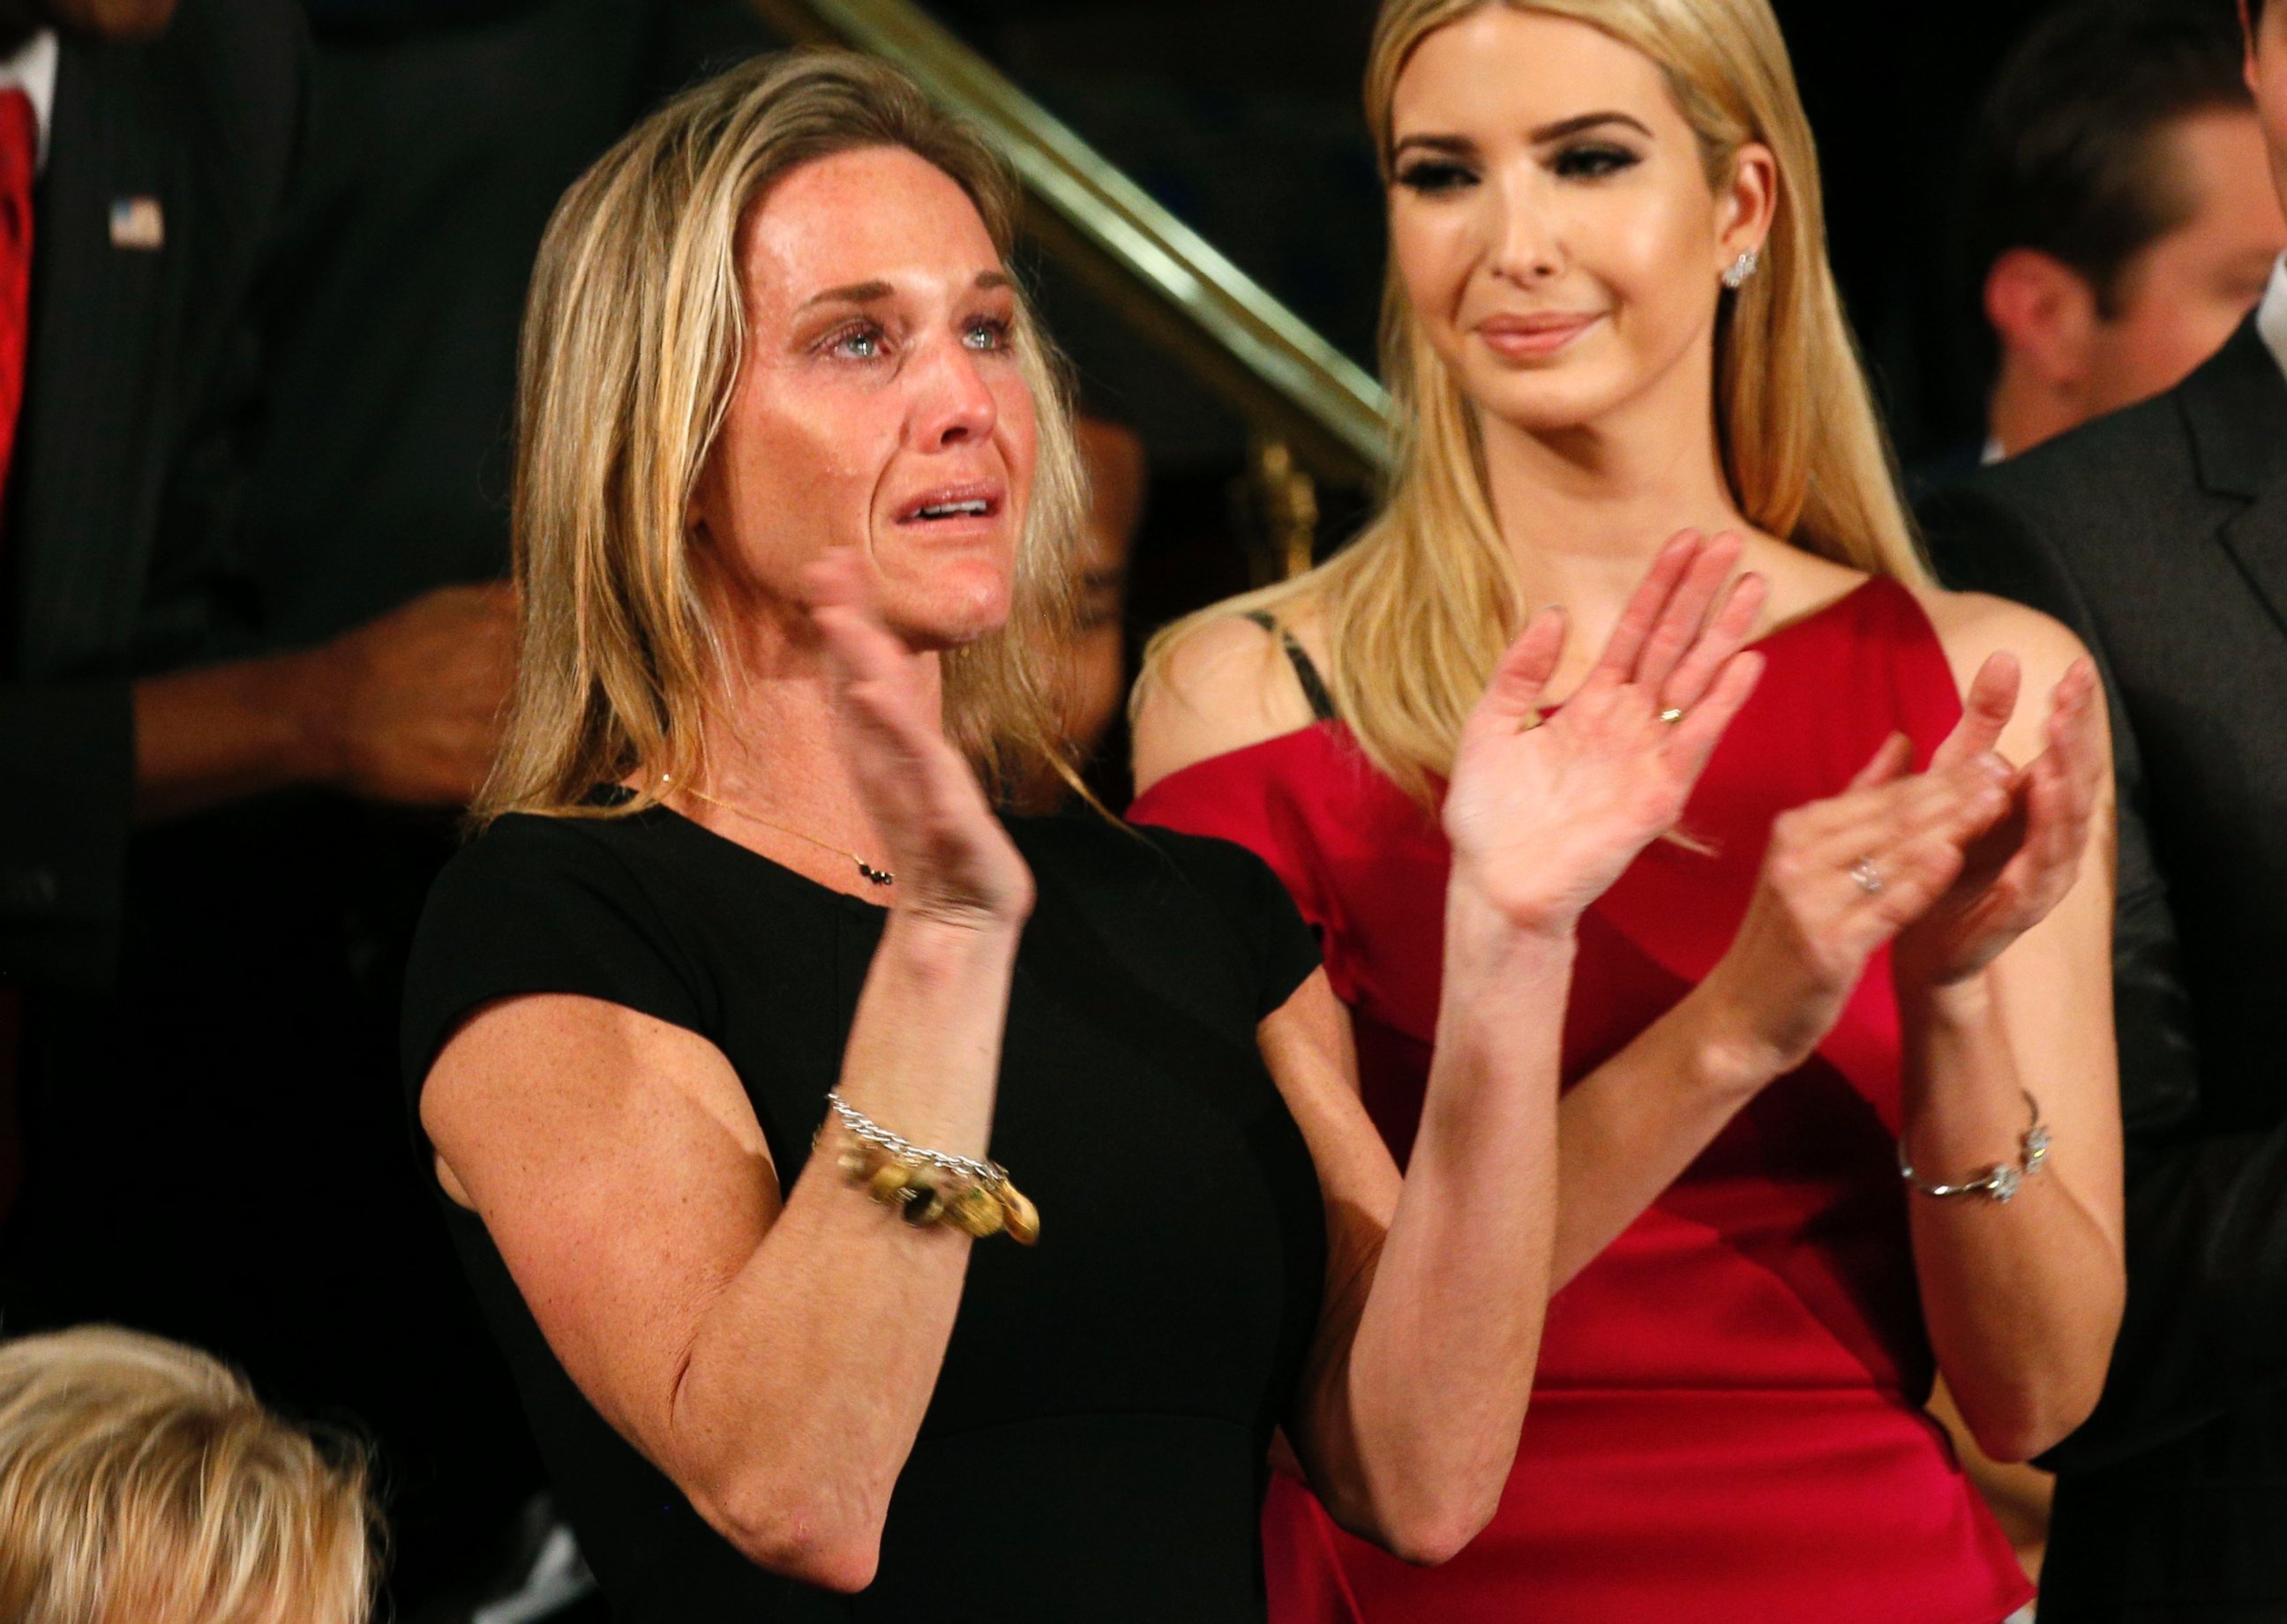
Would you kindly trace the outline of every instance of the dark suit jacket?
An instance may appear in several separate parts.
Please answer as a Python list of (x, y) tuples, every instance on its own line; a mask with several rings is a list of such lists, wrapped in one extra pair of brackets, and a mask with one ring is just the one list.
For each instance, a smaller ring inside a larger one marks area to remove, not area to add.
[(2287, 380), (2250, 323), (2180, 388), (1990, 469), (1924, 503), (1923, 518), (1943, 578), (2034, 604), (2071, 625), (2095, 654), (2111, 694), (2121, 814), (2116, 985), (2128, 1157), (2128, 1309), (2103, 1399), (2091, 1421), (2050, 1457), (2061, 1479), (2042, 1607), (2043, 1624), (2100, 1619), (2287, 1620)]
[[(35, 194), (31, 321), (24, 401), (0, 542), (9, 582), (0, 636), (0, 749), (11, 790), (0, 798), (0, 974), (65, 983), (102, 981), (115, 955), (133, 779), (129, 679), (210, 650), (229, 616), (233, 516), (254, 401), (252, 314), (259, 256), (279, 224), (303, 123), (305, 67), (297, 21), (285, 0), (186, 0), (162, 39), (134, 45), (64, 39), (45, 169)], [(156, 250), (113, 243), (113, 206), (133, 198), (156, 201), (164, 240)]]

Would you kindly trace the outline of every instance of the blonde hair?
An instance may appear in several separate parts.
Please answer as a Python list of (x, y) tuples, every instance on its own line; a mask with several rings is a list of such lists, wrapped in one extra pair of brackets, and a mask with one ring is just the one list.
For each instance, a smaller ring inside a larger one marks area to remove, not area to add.
[[(742, 359), (746, 323), (740, 258), (742, 224), (776, 180), (798, 166), (851, 150), (904, 147), (943, 170), (966, 191), (1005, 259), (1018, 202), (1006, 169), (974, 130), (938, 109), (897, 69), (846, 51), (805, 51), (755, 59), (683, 93), (641, 122), (573, 185), (552, 216), (538, 255), (523, 331), (512, 532), (522, 610), (518, 674), (500, 756), (473, 811), (479, 823), (510, 810), (577, 815), (589, 791), (640, 769), (645, 788), (613, 813), (649, 807), (662, 773), (687, 782), (701, 777), (702, 724), (715, 684), (725, 675), (724, 645), (701, 585), (685, 516), (719, 433)], [(993, 788), (1013, 784), (1044, 761), (1069, 778), (1038, 664), (1072, 618), (1069, 560), (1084, 507), (1084, 485), (1060, 367), (1021, 300), (1011, 345), (1037, 409), (1039, 453), (1006, 626), (943, 657), (946, 730)]]
[[(1721, 299), (1716, 340), (1715, 400), (1722, 463), (1739, 510), (1758, 528), (1836, 562), (1918, 584), (1930, 579), (1898, 491), (1890, 453), (1828, 262), (1816, 153), (1777, 24), (1766, 0), (1387, 0), (1376, 21), (1365, 83), (1365, 113), (1386, 180), (1390, 170), (1393, 94), (1405, 66), (1425, 36), (1492, 4), (1579, 20), (1634, 49), (1659, 66), (1699, 145), (1711, 185), (1725, 181), (1742, 146), (1761, 142), (1777, 158), (1777, 202), (1759, 274)], [(1392, 398), (1393, 471), (1382, 511), (1349, 546), (1311, 572), (1199, 613), (1163, 631), (1146, 652), (1145, 682), (1183, 639), (1211, 619), (1307, 597), (1321, 619), (1333, 700), (1374, 765), (1419, 798), (1450, 769), (1462, 724), (1520, 619), (1517, 582), (1492, 509), (1475, 408), (1417, 324), (1393, 262), (1384, 281), (1382, 371)]]
[(262, 1407), (243, 1381), (208, 1355), (157, 1337), (107, 1327), (86, 1327), (0, 1344), (0, 1618), (11, 1624), (358, 1624), (368, 1615), (375, 1565), (364, 1463), (353, 1448), (336, 1459)]

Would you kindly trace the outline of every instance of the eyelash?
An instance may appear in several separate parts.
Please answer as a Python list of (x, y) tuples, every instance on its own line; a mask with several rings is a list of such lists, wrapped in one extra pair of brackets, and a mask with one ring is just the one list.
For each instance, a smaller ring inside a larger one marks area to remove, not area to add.
[[(868, 321), (849, 324), (828, 334), (816, 346), (818, 353), (834, 355), (867, 365), (887, 359), (885, 351), (878, 347), (874, 354), (854, 355), (847, 353), (847, 347), (861, 341), (884, 346), (887, 335), (879, 324)], [(1009, 349), (1013, 323), (1003, 318), (978, 318), (969, 323), (963, 332), (964, 346), (977, 353), (999, 353)], [(979, 334), (987, 336), (991, 342), (980, 344), (967, 342)]]
[(1416, 162), (1401, 169), (1397, 176), (1397, 183), (1420, 195), (1433, 196), (1453, 192), (1475, 184), (1478, 177), (1473, 170), (1458, 162), (1434, 160)]
[(1636, 154), (1618, 146), (1597, 144), (1564, 148), (1555, 156), (1552, 167), (1560, 177), (1587, 180), (1599, 179), (1635, 166), (1640, 161)]
[[(1550, 167), (1560, 179), (1596, 181), (1635, 166), (1641, 161), (1638, 154), (1624, 147), (1605, 144), (1567, 146), (1555, 155)], [(1478, 177), (1475, 170), (1458, 162), (1433, 160), (1420, 162), (1402, 169), (1397, 176), (1397, 183), (1421, 196), (1436, 196), (1452, 193), (1476, 184)]]

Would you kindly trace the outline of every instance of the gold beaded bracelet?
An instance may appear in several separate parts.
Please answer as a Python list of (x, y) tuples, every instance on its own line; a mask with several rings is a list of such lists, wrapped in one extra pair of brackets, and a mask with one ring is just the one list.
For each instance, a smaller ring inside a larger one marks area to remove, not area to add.
[(916, 1147), (852, 1107), (835, 1090), (826, 1099), (850, 1137), (837, 1158), (844, 1177), (916, 1228), (946, 1223), (977, 1239), (1004, 1232), (1021, 1245), (1031, 1246), (1039, 1239), (1040, 1221), (1036, 1207), (1012, 1183), (1001, 1165)]

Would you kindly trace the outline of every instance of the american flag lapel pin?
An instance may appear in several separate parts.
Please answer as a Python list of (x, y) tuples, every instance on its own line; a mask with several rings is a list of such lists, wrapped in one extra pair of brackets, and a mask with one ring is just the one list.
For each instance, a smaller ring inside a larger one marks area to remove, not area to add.
[(109, 211), (109, 238), (113, 248), (138, 251), (157, 251), (164, 245), (164, 217), (159, 200), (149, 196), (131, 196), (114, 199)]

